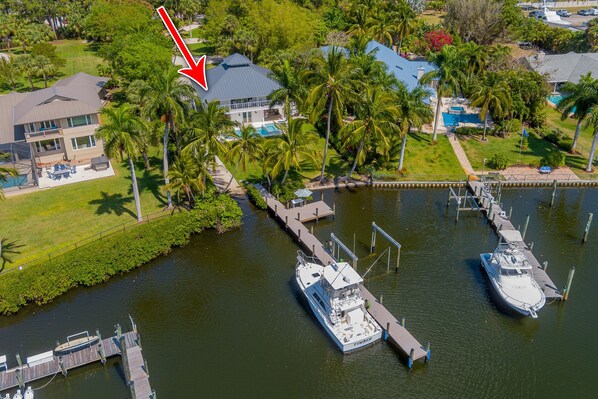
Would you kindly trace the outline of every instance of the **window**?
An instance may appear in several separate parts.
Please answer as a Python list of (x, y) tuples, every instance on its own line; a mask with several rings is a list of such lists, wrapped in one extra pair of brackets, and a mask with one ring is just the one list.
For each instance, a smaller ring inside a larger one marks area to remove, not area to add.
[(95, 147), (96, 145), (95, 137), (93, 136), (84, 136), (82, 137), (72, 138), (71, 141), (73, 149), (76, 150), (90, 148)]
[(56, 124), (55, 121), (43, 121), (41, 122), (40, 123), (40, 130), (47, 129), (56, 128)]
[(81, 115), (83, 116), (72, 117), (67, 119), (68, 126), (70, 127), (74, 127), (88, 125), (92, 124), (92, 122), (91, 115)]
[(242, 115), (243, 122), (251, 122), (252, 120), (252, 116), (251, 112), (243, 112)]
[(41, 153), (49, 151), (53, 151), (61, 149), (61, 144), (59, 139), (51, 139), (47, 140), (44, 140), (36, 142), (35, 143), (36, 151), (37, 153)]

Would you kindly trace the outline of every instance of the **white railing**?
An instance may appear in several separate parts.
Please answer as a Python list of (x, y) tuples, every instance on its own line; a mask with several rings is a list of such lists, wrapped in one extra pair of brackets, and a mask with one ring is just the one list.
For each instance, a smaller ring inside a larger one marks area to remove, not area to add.
[(245, 102), (240, 103), (222, 104), (219, 106), (222, 108), (227, 108), (231, 110), (243, 109), (252, 108), (265, 107), (269, 107), (270, 103), (270, 100), (259, 100), (255, 101)]
[(38, 131), (30, 132), (25, 133), (26, 138), (29, 139), (43, 137), (50, 137), (48, 138), (56, 137), (57, 135), (61, 136), (63, 134), (61, 128), (55, 127), (57, 128), (50, 128)]

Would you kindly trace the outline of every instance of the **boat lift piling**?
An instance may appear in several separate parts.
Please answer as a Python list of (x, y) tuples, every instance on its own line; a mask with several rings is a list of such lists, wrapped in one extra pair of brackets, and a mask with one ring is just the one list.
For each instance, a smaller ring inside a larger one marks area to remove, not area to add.
[(589, 213), (588, 218), (584, 232), (582, 243), (585, 243), (587, 240), (589, 234), (590, 228), (593, 218), (593, 213)]
[[(336, 259), (340, 259), (340, 250), (342, 249), (352, 260), (352, 267), (357, 271), (357, 265), (358, 257), (335, 236), (332, 232), (330, 236), (331, 237), (332, 247), (332, 253)], [(335, 250), (339, 253), (335, 256)]]
[(556, 178), (553, 182), (553, 188), (551, 197), (550, 206), (551, 208), (554, 204), (555, 197), (556, 193), (557, 185), (557, 181)]
[[(396, 271), (399, 267), (400, 257), (400, 253), (401, 245), (393, 238), (381, 228), (374, 222), (372, 222), (372, 236), (370, 248), (370, 254), (374, 252), (376, 245), (376, 237), (377, 231), (392, 244), (397, 248), (397, 256)], [(389, 248), (387, 266), (387, 271), (389, 270), (390, 264), (390, 246)]]
[(573, 277), (575, 272), (575, 267), (572, 267), (569, 271), (568, 277), (567, 279), (567, 283), (564, 289), (563, 298), (563, 300), (567, 300), (569, 295)]
[(525, 240), (526, 233), (527, 231), (530, 218), (530, 217), (529, 213), (526, 217), (526, 219), (524, 227), (522, 234), (522, 238)]

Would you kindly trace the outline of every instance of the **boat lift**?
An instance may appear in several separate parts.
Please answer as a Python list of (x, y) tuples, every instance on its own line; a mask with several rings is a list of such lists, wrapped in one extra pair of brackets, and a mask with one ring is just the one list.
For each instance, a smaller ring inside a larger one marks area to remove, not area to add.
[[(379, 233), (397, 248), (397, 257), (396, 270), (398, 270), (400, 258), (400, 251), (401, 247), (400, 243), (393, 238), (381, 228), (374, 222), (372, 222), (372, 236), (370, 250), (370, 254), (374, 252), (376, 244), (376, 236), (377, 232)], [(387, 267), (388, 272), (390, 265), (390, 249), (389, 247)]]
[(332, 256), (339, 261), (340, 257), (340, 248), (352, 259), (352, 265), (353, 269), (357, 270), (357, 263), (358, 257), (347, 247), (331, 232), (330, 238), (331, 236), (331, 240), (332, 248), (331, 246)]

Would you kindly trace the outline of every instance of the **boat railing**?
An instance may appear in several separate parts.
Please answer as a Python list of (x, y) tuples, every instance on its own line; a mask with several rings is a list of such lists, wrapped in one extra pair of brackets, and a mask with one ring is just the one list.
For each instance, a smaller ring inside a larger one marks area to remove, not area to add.
[(87, 337), (89, 341), (89, 335), (88, 331), (84, 331), (68, 336), (67, 337), (67, 342), (69, 342), (74, 338), (83, 338), (83, 336)]
[(321, 266), (321, 262), (317, 257), (313, 256), (310, 256), (306, 255), (303, 251), (299, 250), (297, 252), (297, 259), (303, 263), (311, 263), (320, 264)]
[(528, 303), (512, 297), (505, 292), (501, 286), (501, 290), (504, 296), (521, 305), (523, 305), (523, 307), (529, 310), (533, 311), (533, 307), (534, 305)]

